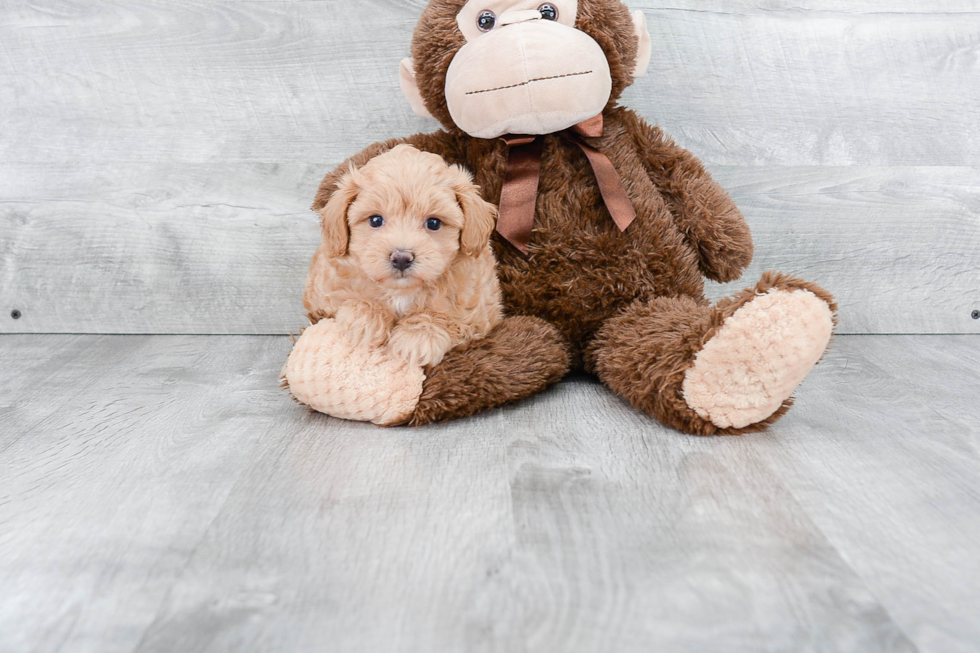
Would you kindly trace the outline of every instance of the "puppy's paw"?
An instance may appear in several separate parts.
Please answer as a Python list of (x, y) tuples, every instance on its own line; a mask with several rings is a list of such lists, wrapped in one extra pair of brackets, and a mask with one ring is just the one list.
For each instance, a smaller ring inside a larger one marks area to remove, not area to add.
[(411, 322), (406, 320), (396, 326), (388, 339), (388, 347), (391, 355), (412, 365), (427, 366), (433, 366), (438, 364), (452, 347), (451, 336), (443, 329), (430, 323)]
[(335, 318), (337, 324), (351, 342), (368, 347), (380, 347), (388, 337), (391, 325), (391, 320), (383, 311), (366, 302), (343, 304), (337, 312)]

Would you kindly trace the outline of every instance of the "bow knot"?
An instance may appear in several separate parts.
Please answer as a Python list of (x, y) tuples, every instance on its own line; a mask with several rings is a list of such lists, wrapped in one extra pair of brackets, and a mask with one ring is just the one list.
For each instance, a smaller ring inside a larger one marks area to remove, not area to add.
[[(534, 135), (506, 135), (501, 138), (509, 148), (507, 171), (501, 194), (497, 230), (505, 239), (526, 255), (528, 250), (533, 223), (539, 182), (543, 137)], [(620, 177), (608, 157), (583, 141), (582, 137), (594, 138), (603, 135), (603, 118), (600, 114), (559, 133), (561, 137), (575, 144), (583, 151), (593, 170), (605, 205), (616, 225), (623, 231), (632, 223), (636, 215)]]

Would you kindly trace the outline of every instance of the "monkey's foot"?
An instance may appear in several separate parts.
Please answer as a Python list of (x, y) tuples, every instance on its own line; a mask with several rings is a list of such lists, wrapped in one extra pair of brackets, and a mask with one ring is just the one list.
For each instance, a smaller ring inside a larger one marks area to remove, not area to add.
[(282, 377), (283, 384), (298, 401), (319, 412), (342, 419), (365, 421), (387, 426), (405, 423), (413, 414), (422, 392), (422, 383), (425, 378), (422, 368), (391, 357), (383, 347), (352, 346), (333, 319), (323, 319), (303, 331), (288, 358)]
[(697, 354), (693, 367), (687, 370), (682, 386), (684, 399), (694, 412), (720, 429), (741, 429), (766, 420), (783, 407), (792, 393), (822, 356), (832, 335), (834, 320), (832, 305), (806, 288), (793, 288), (791, 282), (770, 287), (767, 292), (743, 297), (745, 302), (731, 314)]

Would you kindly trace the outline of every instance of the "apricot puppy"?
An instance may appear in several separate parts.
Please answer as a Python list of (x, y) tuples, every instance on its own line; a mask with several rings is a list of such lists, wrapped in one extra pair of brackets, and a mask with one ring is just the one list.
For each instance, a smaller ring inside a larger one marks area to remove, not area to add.
[(357, 168), (352, 166), (338, 182), (336, 191), (322, 210), (322, 243), (312, 261), (304, 301), (312, 322), (332, 317), (354, 343), (374, 347), (386, 345), (391, 354), (413, 365), (436, 366), (448, 351), (467, 340), (482, 338), (502, 319), (501, 296), (489, 239), (495, 224), (495, 207), (482, 199), (470, 175), (458, 166), (449, 166), (437, 155), (424, 153), (408, 145), (400, 145)]

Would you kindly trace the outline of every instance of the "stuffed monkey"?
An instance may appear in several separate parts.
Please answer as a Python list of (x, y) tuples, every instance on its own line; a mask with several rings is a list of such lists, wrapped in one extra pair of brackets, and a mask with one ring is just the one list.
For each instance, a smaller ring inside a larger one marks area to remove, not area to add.
[(314, 325), (303, 333), (286, 366), (285, 379), (298, 400), (335, 416), (392, 424), (424, 424), (466, 416), (530, 396), (575, 370), (592, 372), (610, 389), (663, 423), (692, 434), (734, 434), (760, 430), (779, 419), (791, 406), (791, 393), (823, 355), (833, 332), (836, 307), (831, 296), (813, 283), (769, 272), (753, 287), (711, 306), (703, 294), (704, 277), (724, 283), (738, 278), (753, 256), (750, 232), (737, 208), (695, 157), (618, 102), (621, 92), (646, 70), (652, 47), (642, 12), (631, 12), (618, 0), (430, 0), (415, 30), (411, 59), (401, 63), (401, 87), (417, 113), (436, 118), (443, 130), (374, 144), (325, 176), (316, 197), (313, 210), (322, 211), (351, 162), (358, 166), (399, 143), (407, 143), (471, 170), (486, 199), (501, 206), (493, 242), (507, 317), (488, 337), (459, 346), (432, 369), (410, 369), (380, 351), (348, 351), (322, 311), (314, 289), (318, 258), (329, 254), (321, 247), (314, 257), (304, 303)]

